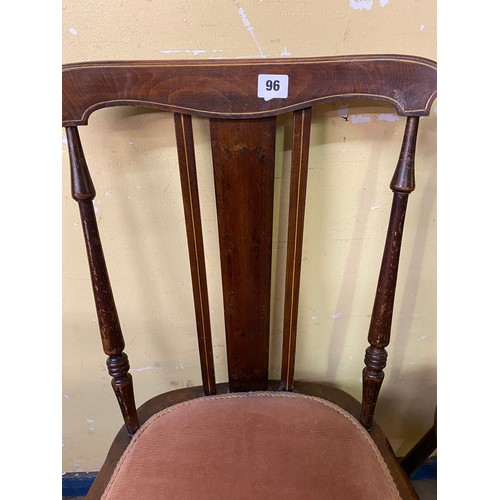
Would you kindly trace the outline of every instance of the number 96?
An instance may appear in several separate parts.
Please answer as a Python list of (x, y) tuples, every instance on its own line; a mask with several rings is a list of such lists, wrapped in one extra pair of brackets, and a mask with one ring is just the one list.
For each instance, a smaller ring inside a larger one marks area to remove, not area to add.
[(266, 83), (266, 90), (268, 91), (275, 90), (273, 91), (278, 91), (280, 88), (280, 84), (279, 80), (273, 80), (275, 81), (269, 80), (267, 80)]

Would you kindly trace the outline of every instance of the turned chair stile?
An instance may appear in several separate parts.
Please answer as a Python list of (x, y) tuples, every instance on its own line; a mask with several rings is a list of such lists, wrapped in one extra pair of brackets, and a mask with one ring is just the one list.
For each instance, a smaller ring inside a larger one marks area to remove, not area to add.
[(408, 117), (406, 124), (400, 156), (395, 172), (390, 185), (393, 192), (393, 200), (386, 240), (368, 335), (370, 346), (366, 349), (365, 360), (365, 366), (362, 376), (363, 385), (361, 422), (367, 429), (371, 428), (377, 400), (384, 376), (383, 370), (386, 366), (387, 354), (386, 348), (390, 341), (391, 325), (404, 223), (409, 195), (415, 188), (414, 163), (419, 117)]
[(127, 355), (124, 351), (125, 345), (109, 279), (93, 204), (96, 193), (85, 159), (77, 127), (66, 127), (70, 159), (72, 194), (74, 200), (78, 202), (88, 259), (92, 285), (102, 343), (104, 352), (108, 355), (107, 362), (108, 371), (112, 378), (112, 386), (119, 404), (128, 433), (132, 435), (138, 430), (139, 426), (133, 391), (132, 377), (129, 371), (130, 367)]
[[(135, 61), (70, 64), (63, 67), (63, 124), (67, 133), (71, 173), (72, 196), (79, 206), (102, 344), (113, 389), (125, 423), (112, 445), (106, 461), (88, 497), (118, 499), (128, 490), (127, 479), (138, 485), (142, 479), (128, 469), (129, 443), (140, 443), (143, 428), (156, 418), (171, 418), (169, 410), (184, 401), (197, 401), (200, 397), (226, 405), (232, 393), (259, 394), (265, 390), (275, 401), (261, 407), (266, 411), (280, 399), (294, 401), (296, 396), (320, 398), (327, 406), (332, 402), (338, 415), (346, 411), (361, 423), (354, 422), (355, 435), (379, 457), (368, 467), (380, 468), (387, 494), (395, 498), (417, 498), (414, 491), (374, 417), (387, 359), (404, 223), (409, 195), (415, 188), (415, 150), (420, 117), (428, 115), (436, 94), (436, 64), (426, 59), (408, 56), (373, 55), (281, 60), (217, 61)], [(130, 368), (102, 248), (93, 203), (96, 195), (78, 132), (78, 126), (86, 125), (90, 115), (100, 108), (121, 105), (144, 106), (173, 113), (194, 306), (202, 385), (163, 393), (136, 408)], [(362, 399), (360, 403), (343, 391), (328, 385), (294, 380), (301, 272), (312, 112), (314, 104), (349, 101), (364, 98), (390, 103), (406, 121), (400, 156), (390, 185), (393, 200), (370, 324), (362, 374)], [(227, 359), (227, 383), (217, 383), (215, 375), (207, 278), (192, 121), (192, 116), (208, 118), (209, 124), (218, 229)], [(277, 115), (291, 112), (292, 136), (284, 297), (283, 333), (280, 380), (268, 380), (271, 306), (273, 216)], [(277, 92), (271, 99), (260, 86), (261, 76), (267, 77), (268, 92)], [(187, 483), (180, 486), (182, 491), (196, 486)], [(159, 453), (169, 455), (169, 446), (164, 446)], [(351, 496), (351, 483), (342, 494)], [(216, 494), (228, 495), (224, 485)], [(241, 399), (231, 405), (248, 404)], [(236, 484), (234, 477), (223, 484)], [(298, 475), (290, 471), (290, 481)], [(340, 476), (354, 477), (350, 471)], [(373, 490), (368, 484), (360, 489)]]

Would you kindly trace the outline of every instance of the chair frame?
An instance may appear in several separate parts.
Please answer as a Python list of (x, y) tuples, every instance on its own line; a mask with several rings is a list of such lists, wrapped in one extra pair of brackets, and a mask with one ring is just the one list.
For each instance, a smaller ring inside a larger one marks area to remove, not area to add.
[[(98, 498), (104, 489), (118, 460), (134, 433), (151, 415), (173, 404), (197, 397), (234, 391), (283, 390), (318, 396), (337, 404), (355, 416), (369, 432), (385, 459), (403, 498), (418, 498), (379, 426), (374, 421), (374, 414), (386, 364), (403, 229), (409, 194), (415, 189), (414, 164), (419, 117), (428, 115), (436, 94), (436, 63), (423, 58), (397, 54), (296, 59), (181, 61), (120, 61), (68, 64), (63, 66), (63, 124), (67, 133), (71, 169), (72, 195), (79, 205), (103, 347), (112, 384), (125, 422), (112, 445), (105, 463), (87, 498)], [(77, 129), (87, 124), (89, 116), (100, 108), (125, 105), (149, 107), (174, 113), (177, 144), (191, 271), (203, 386), (176, 390), (157, 396), (136, 409), (129, 363), (108, 275), (93, 206), (95, 192)], [(366, 349), (361, 404), (343, 391), (325, 385), (295, 381), (294, 373), (301, 260), (312, 105), (319, 103), (356, 100), (361, 98), (390, 103), (400, 115), (407, 117), (401, 152), (390, 186), (393, 193), (393, 202)], [(191, 116), (208, 117), (210, 121), (219, 231), (228, 363), (228, 383), (216, 383), (212, 348), (206, 277)], [(293, 142), (292, 149), (281, 380), (268, 381), (272, 214), (276, 115), (292, 112), (293, 116)], [(265, 100), (257, 95), (258, 75), (287, 75), (289, 83), (288, 96)], [(252, 217), (237, 208), (241, 197), (250, 200)], [(242, 279), (244, 268), (253, 270), (251, 278)], [(236, 167), (244, 160), (248, 168), (243, 171)]]

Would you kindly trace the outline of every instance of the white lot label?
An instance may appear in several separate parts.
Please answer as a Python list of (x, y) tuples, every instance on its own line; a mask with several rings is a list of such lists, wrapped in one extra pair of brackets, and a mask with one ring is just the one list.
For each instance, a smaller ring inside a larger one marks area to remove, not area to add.
[(288, 83), (289, 79), (288, 75), (258, 74), (258, 97), (268, 101), (274, 98), (288, 98)]

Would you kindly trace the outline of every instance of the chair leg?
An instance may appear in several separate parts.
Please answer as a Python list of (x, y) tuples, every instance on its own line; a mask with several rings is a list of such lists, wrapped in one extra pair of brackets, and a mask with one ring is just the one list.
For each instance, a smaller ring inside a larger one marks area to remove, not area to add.
[(421, 465), (428, 459), (432, 452), (436, 450), (437, 446), (437, 437), (435, 428), (433, 425), (416, 445), (401, 459), (400, 464), (409, 477)]

